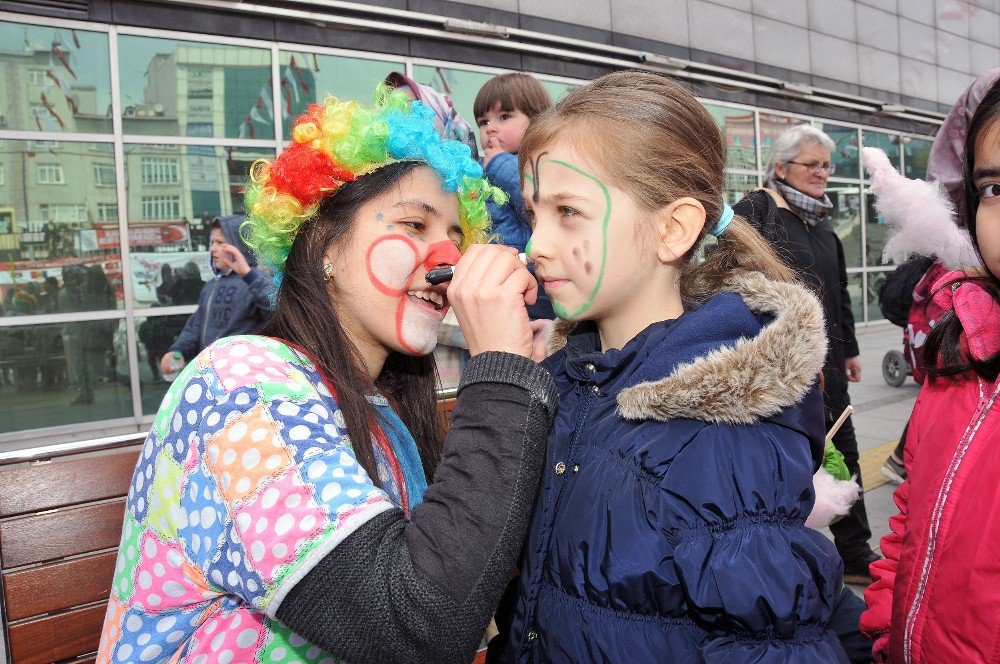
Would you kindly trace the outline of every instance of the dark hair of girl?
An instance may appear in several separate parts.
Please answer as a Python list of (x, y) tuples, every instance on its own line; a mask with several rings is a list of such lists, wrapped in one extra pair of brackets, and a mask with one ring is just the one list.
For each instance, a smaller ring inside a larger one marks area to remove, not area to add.
[[(961, 338), (964, 330), (961, 321), (952, 310), (943, 315), (930, 332), (924, 350), (925, 366), (931, 380), (941, 377), (950, 377), (957, 380), (971, 371), (989, 381), (995, 380), (1000, 373), (1000, 351), (986, 358), (979, 360), (970, 357), (963, 349)], [(983, 133), (1000, 120), (1000, 80), (992, 87), (982, 100), (970, 121), (964, 147), (963, 170), (964, 204), (966, 216), (966, 224), (977, 252), (982, 260), (977, 231), (976, 217), (980, 202), (980, 193), (976, 187), (974, 177), (976, 148), (981, 142)], [(1000, 279), (987, 269), (982, 276), (966, 276), (959, 281), (976, 282), (1000, 304)], [(1000, 149), (1000, 146), (988, 146), (992, 149)]]
[(383, 194), (421, 163), (417, 162), (396, 162), (346, 184), (323, 201), (315, 219), (305, 223), (295, 239), (285, 265), (285, 271), (273, 316), (260, 333), (296, 344), (308, 352), (334, 388), (336, 401), (343, 414), (348, 435), (357, 459), (376, 484), (380, 486), (372, 444), (372, 429), (378, 414), (365, 397), (375, 389), (390, 400), (415, 440), (428, 480), (432, 476), (442, 450), (434, 392), (438, 380), (433, 355), (418, 358), (391, 351), (374, 385), (364, 369), (360, 353), (345, 331), (329, 293), (323, 270), (324, 254), (329, 246), (348, 239), (360, 207), (376, 196)]

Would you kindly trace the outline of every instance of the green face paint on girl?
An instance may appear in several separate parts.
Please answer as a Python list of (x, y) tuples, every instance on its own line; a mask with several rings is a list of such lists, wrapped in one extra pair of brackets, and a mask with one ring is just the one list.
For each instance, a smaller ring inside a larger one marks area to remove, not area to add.
[(635, 204), (626, 193), (603, 180), (598, 174), (602, 169), (591, 163), (567, 142), (557, 142), (543, 153), (524, 175), (523, 198), (533, 225), (533, 232), (527, 252), (535, 262), (535, 270), (559, 317), (571, 320), (585, 319), (599, 321), (616, 312), (622, 302), (632, 301), (631, 294), (640, 290), (642, 279), (648, 279), (650, 268), (658, 263), (651, 243), (636, 242), (640, 214)]

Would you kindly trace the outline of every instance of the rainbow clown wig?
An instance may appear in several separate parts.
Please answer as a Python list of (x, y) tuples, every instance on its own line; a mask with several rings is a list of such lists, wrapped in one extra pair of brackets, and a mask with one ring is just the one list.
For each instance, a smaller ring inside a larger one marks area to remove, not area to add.
[(435, 130), (434, 112), (419, 101), (410, 102), (404, 92), (381, 84), (376, 89), (371, 108), (329, 97), (321, 104), (313, 104), (295, 121), (292, 144), (274, 161), (260, 159), (252, 165), (243, 203), (249, 216), (241, 228), (247, 244), (254, 249), (263, 265), (273, 273), (276, 286), (280, 286), (285, 264), (298, 230), (316, 215), (323, 199), (336, 193), (340, 186), (397, 161), (419, 161), (433, 168), (441, 180), (443, 190), (457, 194), (464, 237), (462, 250), (473, 244), (488, 241), (490, 219), (486, 206), (488, 199), (500, 204), (506, 203), (507, 196), (483, 177), (483, 168), (472, 158), (469, 146), (457, 141), (442, 139)]

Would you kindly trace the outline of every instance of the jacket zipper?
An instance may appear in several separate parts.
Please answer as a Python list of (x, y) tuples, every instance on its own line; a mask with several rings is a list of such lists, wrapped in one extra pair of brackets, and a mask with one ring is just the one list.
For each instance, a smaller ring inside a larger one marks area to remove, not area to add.
[(980, 403), (968, 425), (948, 467), (934, 505), (928, 530), (928, 543), (921, 570), (919, 584), (912, 604), (908, 612), (904, 629), (904, 662), (908, 664), (912, 663), (912, 642), (915, 625), (925, 594), (935, 551), (944, 508), (949, 496), (951, 485), (968, 450), (971, 446), (978, 430), (1000, 393), (1000, 383), (998, 383), (991, 396), (984, 400), (983, 383), (980, 379), (979, 385), (980, 393)]

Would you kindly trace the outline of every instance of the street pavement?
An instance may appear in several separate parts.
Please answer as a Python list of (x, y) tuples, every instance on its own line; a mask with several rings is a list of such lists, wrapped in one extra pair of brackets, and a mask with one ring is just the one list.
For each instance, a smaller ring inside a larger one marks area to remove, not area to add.
[[(888, 519), (898, 511), (891, 498), (895, 487), (879, 471), (888, 455), (893, 450), (910, 415), (919, 387), (909, 376), (901, 387), (891, 387), (884, 380), (881, 370), (883, 356), (890, 350), (902, 350), (902, 329), (887, 323), (878, 323), (856, 329), (861, 352), (862, 378), (859, 383), (851, 383), (849, 389), (852, 403), (855, 409), (853, 419), (860, 452), (860, 461), (867, 511), (872, 534), (871, 547), (879, 552), (879, 540), (889, 531)], [(863, 586), (851, 586), (860, 595)], [(829, 529), (823, 531), (830, 537)]]

